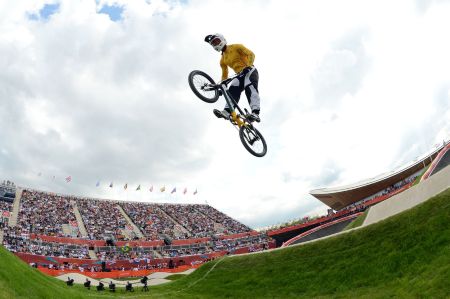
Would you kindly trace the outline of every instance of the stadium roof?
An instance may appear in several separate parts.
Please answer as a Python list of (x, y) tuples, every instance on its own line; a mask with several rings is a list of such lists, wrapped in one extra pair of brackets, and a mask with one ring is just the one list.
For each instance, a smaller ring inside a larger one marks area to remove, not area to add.
[(339, 187), (323, 188), (317, 189), (310, 191), (310, 194), (318, 199), (328, 206), (335, 210), (339, 210), (379, 192), (394, 184), (403, 180), (429, 165), (439, 152), (445, 145), (444, 143), (416, 160), (390, 172), (381, 174), (375, 177), (371, 178), (355, 183)]

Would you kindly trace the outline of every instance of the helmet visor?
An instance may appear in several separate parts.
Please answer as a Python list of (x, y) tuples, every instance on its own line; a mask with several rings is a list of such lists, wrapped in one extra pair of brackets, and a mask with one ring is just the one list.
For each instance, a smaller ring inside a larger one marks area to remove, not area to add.
[(210, 43), (212, 46), (216, 46), (220, 44), (221, 43), (221, 39), (217, 37), (213, 38), (210, 42)]

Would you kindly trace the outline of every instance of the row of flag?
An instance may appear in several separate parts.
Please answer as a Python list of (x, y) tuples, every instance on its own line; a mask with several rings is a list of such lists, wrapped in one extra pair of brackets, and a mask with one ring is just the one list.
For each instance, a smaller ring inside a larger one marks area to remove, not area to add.
[[(69, 183), (72, 181), (72, 176), (68, 176), (64, 178), (66, 182)], [(166, 191), (166, 187), (164, 186), (160, 188), (159, 187), (160, 192), (164, 192)], [(183, 188), (185, 189), (181, 192), (185, 195), (188, 193), (188, 189), (187, 188)], [(176, 193), (177, 191), (176, 187), (174, 187), (170, 193), (171, 194)], [(114, 187), (114, 183), (112, 181), (109, 185), (110, 189)], [(142, 190), (141, 189), (141, 185), (139, 184), (136, 189), (136, 191)], [(154, 190), (153, 185), (148, 189), (151, 193)], [(126, 183), (123, 188), (126, 190), (128, 189), (128, 183)], [(100, 186), (100, 182), (99, 180), (96, 184), (96, 188)], [(196, 188), (194, 192), (193, 190), (193, 195), (196, 195), (198, 192)], [(38, 176), (42, 176), (42, 173), (38, 173)], [(55, 179), (55, 176), (53, 176), (53, 179)]]
[[(164, 192), (166, 191), (166, 187), (164, 186), (160, 188), (160, 192)], [(171, 194), (175, 193), (177, 191), (176, 188), (177, 187), (174, 187), (171, 192)], [(141, 185), (138, 185), (136, 189), (136, 191), (142, 190), (141, 189)], [(185, 187), (182, 193), (185, 194), (189, 191)], [(128, 189), (128, 185), (127, 182), (124, 186), (124, 190), (126, 190)], [(153, 185), (149, 188), (150, 193), (151, 192), (153, 192), (153, 189), (154, 190)], [(111, 188), (113, 188), (113, 182), (111, 182), (109, 186)], [(197, 188), (193, 193), (194, 195), (198, 193)], [(100, 184), (100, 182), (97, 182), (96, 186), (98, 187)]]

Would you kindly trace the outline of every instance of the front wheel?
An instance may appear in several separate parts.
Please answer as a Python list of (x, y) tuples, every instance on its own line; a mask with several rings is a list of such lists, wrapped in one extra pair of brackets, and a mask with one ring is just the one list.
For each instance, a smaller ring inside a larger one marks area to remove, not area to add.
[(207, 74), (203, 72), (198, 70), (194, 70), (189, 74), (188, 79), (189, 85), (194, 94), (203, 101), (209, 103), (213, 103), (217, 101), (219, 97), (219, 93), (217, 89), (210, 87), (215, 84), (214, 80)]
[(267, 145), (265, 140), (261, 133), (257, 129), (252, 126), (245, 125), (240, 128), (239, 133), (241, 142), (248, 151), (253, 155), (257, 157), (263, 157), (267, 152)]

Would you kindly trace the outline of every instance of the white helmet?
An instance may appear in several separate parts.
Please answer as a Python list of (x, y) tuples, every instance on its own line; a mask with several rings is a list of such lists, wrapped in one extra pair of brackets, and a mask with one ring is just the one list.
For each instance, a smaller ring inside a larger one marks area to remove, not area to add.
[(205, 38), (205, 42), (208, 42), (215, 50), (219, 52), (223, 50), (227, 43), (223, 35), (218, 33), (211, 35), (207, 35)]

